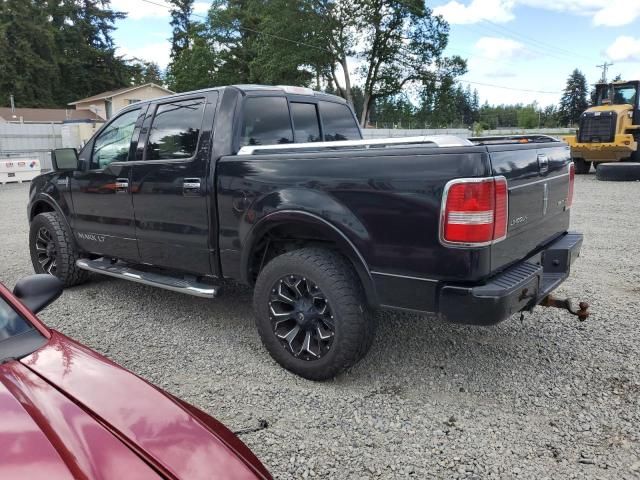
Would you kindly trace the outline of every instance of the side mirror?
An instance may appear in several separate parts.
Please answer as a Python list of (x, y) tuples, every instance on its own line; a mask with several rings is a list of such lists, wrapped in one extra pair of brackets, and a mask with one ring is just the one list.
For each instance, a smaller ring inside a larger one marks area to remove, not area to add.
[(53, 167), (55, 171), (73, 170), (77, 170), (79, 162), (78, 158), (78, 154), (75, 148), (63, 148), (59, 149), (52, 150), (51, 155), (52, 159)]
[(63, 293), (63, 284), (57, 277), (46, 274), (38, 274), (25, 277), (18, 281), (15, 286), (13, 292), (16, 297), (21, 300), (23, 304), (33, 312), (36, 313), (40, 311), (57, 299)]

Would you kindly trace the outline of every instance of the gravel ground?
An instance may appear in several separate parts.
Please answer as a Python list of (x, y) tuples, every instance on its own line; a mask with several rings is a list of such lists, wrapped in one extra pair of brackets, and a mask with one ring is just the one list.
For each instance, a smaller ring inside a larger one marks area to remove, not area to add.
[[(149, 380), (208, 411), (233, 429), (256, 426), (260, 418), (268, 421), (269, 428), (241, 436), (278, 478), (563, 478), (640, 478), (640, 330), (637, 322), (640, 305), (640, 214), (640, 183), (600, 183), (591, 175), (578, 177), (572, 227), (585, 233), (585, 245), (572, 275), (558, 293), (590, 301), (593, 314), (584, 324), (559, 310), (539, 308), (521, 322), (518, 317), (491, 328), (450, 325), (422, 316), (380, 313), (378, 338), (366, 359), (340, 378), (326, 383), (309, 383), (276, 366), (262, 347), (253, 326), (248, 289), (228, 289), (223, 297), (211, 302), (105, 277), (69, 290), (40, 316), (51, 326), (88, 345)], [(1, 225), (0, 280), (9, 285), (32, 272), (28, 254), (25, 209), (29, 185), (0, 185)]]

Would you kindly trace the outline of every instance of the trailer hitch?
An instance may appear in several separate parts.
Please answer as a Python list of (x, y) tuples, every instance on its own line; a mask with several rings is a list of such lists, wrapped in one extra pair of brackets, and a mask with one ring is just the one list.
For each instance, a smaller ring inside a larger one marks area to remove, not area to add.
[(564, 309), (570, 313), (578, 317), (580, 321), (586, 320), (590, 314), (588, 310), (590, 305), (586, 302), (578, 302), (571, 298), (560, 299), (553, 296), (554, 295), (549, 295), (542, 300), (542, 302), (538, 305), (545, 307), (550, 307)]

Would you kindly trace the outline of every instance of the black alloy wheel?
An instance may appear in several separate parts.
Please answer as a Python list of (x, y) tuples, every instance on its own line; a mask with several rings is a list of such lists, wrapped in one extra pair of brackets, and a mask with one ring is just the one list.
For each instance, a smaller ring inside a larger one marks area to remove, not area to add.
[(47, 228), (43, 226), (38, 229), (35, 241), (35, 248), (37, 261), (44, 272), (52, 275), (56, 275), (57, 265), (57, 250), (51, 234)]
[(53, 275), (60, 279), (66, 287), (80, 284), (88, 280), (88, 272), (78, 268), (76, 262), (81, 256), (71, 234), (63, 221), (56, 212), (44, 212), (35, 216), (30, 223), (29, 240), (29, 250), (35, 273)]
[(323, 357), (331, 348), (335, 334), (335, 326), (330, 304), (324, 294), (317, 285), (308, 279), (297, 275), (288, 275), (277, 280), (273, 286), (269, 300), (269, 308), (270, 318), (275, 335), (294, 357), (307, 361), (317, 360)]
[(281, 366), (302, 377), (317, 381), (332, 378), (355, 364), (364, 357), (371, 346), (375, 335), (375, 317), (370, 314), (361, 282), (351, 262), (336, 251), (317, 247), (307, 247), (279, 255), (267, 263), (259, 274), (255, 286), (253, 299), (257, 329), (263, 344), (269, 353)]

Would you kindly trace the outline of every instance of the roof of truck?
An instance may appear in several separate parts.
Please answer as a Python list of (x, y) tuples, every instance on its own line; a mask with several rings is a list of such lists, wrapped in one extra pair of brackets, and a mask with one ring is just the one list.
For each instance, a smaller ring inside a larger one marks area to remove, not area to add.
[(145, 100), (128, 105), (124, 108), (121, 111), (138, 106), (154, 102), (164, 101), (171, 98), (213, 91), (219, 91), (228, 88), (234, 88), (244, 93), (257, 92), (281, 92), (288, 95), (314, 96), (320, 98), (342, 103), (346, 103), (346, 99), (332, 94), (316, 91), (306, 87), (288, 86), (275, 86), (251, 84), (239, 84), (235, 85), (216, 87), (212, 87), (191, 91), (176, 93), (171, 95)]
[(262, 92), (266, 91), (281, 92), (287, 94), (313, 96), (317, 96), (325, 98), (330, 98), (335, 101), (338, 101), (342, 103), (346, 103), (345, 99), (339, 96), (319, 91), (317, 91), (307, 87), (292, 86), (286, 85), (275, 85), (243, 84), (237, 84), (231, 86), (245, 92)]

